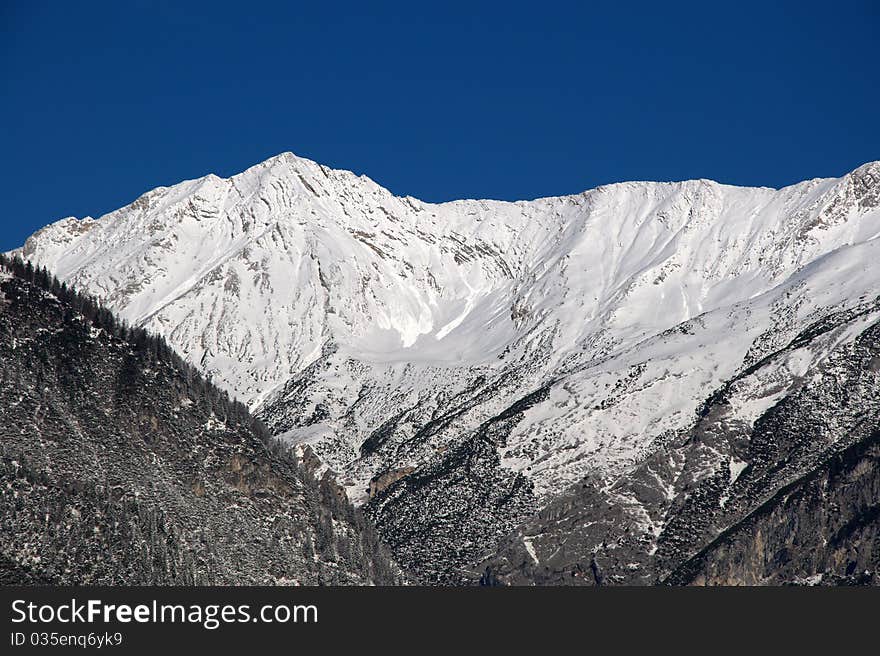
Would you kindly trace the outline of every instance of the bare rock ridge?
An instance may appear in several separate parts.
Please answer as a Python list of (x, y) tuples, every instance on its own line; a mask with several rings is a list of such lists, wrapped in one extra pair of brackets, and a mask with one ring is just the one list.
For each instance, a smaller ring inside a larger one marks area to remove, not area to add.
[(60, 284), (43, 271), (0, 263), (0, 523), (0, 582), (68, 584), (392, 584), (402, 581), (401, 573), (364, 519), (335, 489), (330, 479), (317, 480), (284, 448), (274, 444), (258, 421), (174, 354), (164, 341), (120, 323), (110, 312)]
[[(571, 196), (512, 202), (468, 200), (434, 204), (392, 194), (371, 180), (285, 153), (225, 180), (214, 175), (149, 192), (130, 205), (98, 219), (63, 219), (29, 237), (19, 253), (97, 298), (131, 324), (163, 336), (184, 358), (260, 416), (272, 433), (300, 449), (307, 445), (370, 517), (401, 563), (424, 582), (473, 581), (475, 567), (499, 554), (499, 581), (559, 580), (541, 548), (545, 527), (548, 553), (556, 553), (565, 536), (543, 525), (546, 514), (579, 516), (592, 528), (569, 543), (588, 578), (601, 567), (608, 581), (627, 579), (605, 563), (602, 551), (624, 526), (641, 541), (628, 579), (651, 582), (670, 574), (690, 551), (671, 549), (677, 538), (701, 549), (738, 519), (683, 530), (689, 513), (665, 507), (667, 503), (693, 503), (692, 489), (702, 489), (725, 468), (738, 481), (750, 461), (743, 456), (768, 412), (787, 405), (833, 356), (852, 345), (874, 319), (872, 304), (880, 293), (880, 162), (868, 163), (839, 178), (809, 180), (781, 189), (732, 187), (707, 180), (615, 183)], [(812, 415), (823, 441), (842, 439), (839, 426)], [(525, 524), (521, 550), (535, 569), (516, 567), (510, 558)], [(715, 446), (682, 446), (707, 431), (721, 436)], [(795, 479), (762, 478), (767, 497)], [(751, 508), (760, 494), (741, 507), (724, 491), (723, 513)], [(584, 508), (591, 504), (606, 510), (597, 518)]]

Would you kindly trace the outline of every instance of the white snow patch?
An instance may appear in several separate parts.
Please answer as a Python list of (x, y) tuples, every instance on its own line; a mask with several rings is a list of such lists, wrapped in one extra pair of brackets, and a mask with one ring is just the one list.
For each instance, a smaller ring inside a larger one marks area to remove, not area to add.
[(538, 565), (539, 561), (538, 557), (530, 536), (523, 536), (522, 540), (527, 552), (535, 564)]
[(729, 484), (732, 485), (738, 478), (742, 472), (748, 465), (749, 463), (745, 461), (742, 461), (732, 457), (730, 463), (729, 467), (730, 471), (730, 475)]

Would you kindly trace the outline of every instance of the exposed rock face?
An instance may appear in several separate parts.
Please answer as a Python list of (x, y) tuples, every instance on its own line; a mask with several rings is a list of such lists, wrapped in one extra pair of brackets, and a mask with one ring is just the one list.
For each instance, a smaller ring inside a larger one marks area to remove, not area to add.
[(282, 450), (267, 447), (247, 413), (238, 412), (220, 392), (174, 358), (155, 351), (103, 314), (93, 322), (80, 314), (75, 306), (24, 280), (6, 275), (0, 266), (0, 525), (0, 581), (6, 583), (103, 584), (386, 584), (402, 581), (400, 573), (373, 533), (330, 480), (319, 483)]
[(727, 585), (752, 585), (794, 583), (817, 584), (878, 584), (880, 557), (880, 432), (876, 428), (871, 436), (834, 455), (815, 471), (787, 486), (676, 569), (664, 582), (671, 584)]
[(394, 483), (415, 471), (415, 467), (402, 467), (404, 468), (395, 469), (385, 473), (370, 481), (369, 495), (371, 499)]

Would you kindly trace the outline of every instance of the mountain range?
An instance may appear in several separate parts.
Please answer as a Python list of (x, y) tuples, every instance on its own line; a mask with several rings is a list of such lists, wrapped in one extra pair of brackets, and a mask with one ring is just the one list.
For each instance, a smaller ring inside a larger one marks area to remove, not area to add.
[(880, 162), (866, 164), (839, 178), (810, 180), (781, 189), (733, 187), (707, 180), (615, 183), (570, 196), (514, 202), (467, 200), (436, 204), (394, 195), (368, 178), (284, 153), (225, 180), (213, 175), (153, 190), (105, 217), (65, 218), (35, 233), (15, 253), (97, 300), (130, 326), (160, 336), (190, 365), (261, 419), (273, 436), (300, 457), (316, 457), (315, 476), (337, 479), (412, 579), (424, 583), (635, 583), (764, 583), (876, 581), (880, 497), (877, 465), (880, 275)]

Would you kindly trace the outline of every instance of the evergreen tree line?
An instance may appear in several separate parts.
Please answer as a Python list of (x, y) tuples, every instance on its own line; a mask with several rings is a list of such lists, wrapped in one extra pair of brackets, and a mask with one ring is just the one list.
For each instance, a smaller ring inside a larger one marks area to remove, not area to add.
[[(82, 317), (87, 323), (128, 344), (143, 363), (168, 365), (182, 374), (189, 393), (224, 422), (250, 429), (271, 455), (287, 462), (307, 489), (314, 540), (306, 538), (304, 544), (310, 564), (320, 570), (326, 566), (320, 561), (335, 562), (340, 559), (359, 566), (380, 582), (399, 581), (399, 573), (380, 541), (373, 527), (351, 503), (331, 478), (318, 479), (301, 462), (290, 446), (274, 438), (262, 422), (251, 414), (244, 404), (230, 397), (179, 355), (162, 336), (151, 333), (143, 328), (130, 326), (92, 296), (79, 292), (56, 277), (43, 266), (37, 267), (17, 255), (11, 258), (0, 252), (0, 267), (15, 276), (55, 296), (69, 311)], [(141, 367), (132, 361), (127, 383), (136, 385), (136, 371)], [(350, 525), (352, 532), (334, 530), (334, 518)], [(312, 563), (311, 554), (321, 555), (321, 560)], [(334, 574), (331, 570), (324, 573), (332, 583)]]
[(52, 294), (67, 307), (84, 318), (88, 323), (129, 344), (138, 355), (148, 361), (167, 365), (182, 372), (189, 388), (197, 398), (205, 401), (213, 412), (225, 423), (249, 427), (265, 444), (271, 440), (271, 434), (261, 421), (251, 415), (247, 407), (239, 401), (231, 398), (226, 391), (219, 388), (203, 376), (199, 370), (184, 360), (166, 341), (162, 336), (151, 333), (143, 328), (130, 326), (92, 296), (79, 292), (57, 278), (43, 266), (38, 267), (17, 255), (11, 258), (0, 252), (0, 266), (16, 277)]

